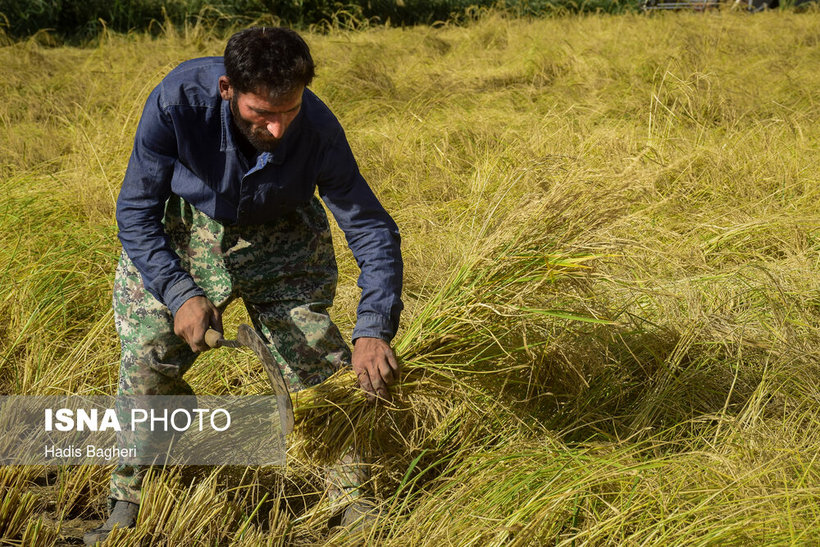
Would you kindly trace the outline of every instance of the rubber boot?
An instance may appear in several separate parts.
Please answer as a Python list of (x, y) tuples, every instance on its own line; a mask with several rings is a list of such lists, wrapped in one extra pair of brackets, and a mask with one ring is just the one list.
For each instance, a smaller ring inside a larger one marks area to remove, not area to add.
[(88, 532), (83, 537), (84, 545), (95, 545), (96, 543), (104, 541), (114, 528), (133, 528), (136, 524), (136, 520), (139, 510), (139, 505), (131, 502), (117, 500), (113, 508), (107, 521), (101, 526)]

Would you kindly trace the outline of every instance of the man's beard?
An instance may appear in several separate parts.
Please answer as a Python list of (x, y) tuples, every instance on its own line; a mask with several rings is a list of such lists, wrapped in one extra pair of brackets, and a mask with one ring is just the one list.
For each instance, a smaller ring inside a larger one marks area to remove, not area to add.
[(252, 127), (252, 123), (241, 117), (238, 108), (238, 93), (234, 93), (233, 97), (231, 98), (230, 105), (234, 123), (242, 136), (259, 152), (273, 152), (276, 148), (281, 140), (280, 138), (274, 138), (266, 129), (262, 128), (255, 131)]

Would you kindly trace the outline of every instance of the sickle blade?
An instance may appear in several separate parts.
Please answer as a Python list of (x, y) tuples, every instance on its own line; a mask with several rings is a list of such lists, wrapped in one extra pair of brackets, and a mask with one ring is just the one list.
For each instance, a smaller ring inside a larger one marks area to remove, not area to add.
[(245, 323), (238, 326), (237, 339), (240, 343), (252, 349), (260, 360), (268, 376), (277, 398), (283, 433), (287, 435), (292, 432), (294, 425), (294, 417), (292, 403), (285, 380), (280, 369), (263, 340), (253, 328)]

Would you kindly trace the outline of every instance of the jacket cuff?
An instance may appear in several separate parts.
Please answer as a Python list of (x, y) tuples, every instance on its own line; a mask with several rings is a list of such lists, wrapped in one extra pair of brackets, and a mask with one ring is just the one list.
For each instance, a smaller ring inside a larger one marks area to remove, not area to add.
[(384, 340), (389, 343), (395, 335), (389, 318), (376, 313), (364, 313), (358, 315), (357, 322), (352, 334), (352, 343), (358, 338), (364, 337), (379, 338)]
[(192, 278), (186, 277), (175, 284), (167, 290), (164, 296), (165, 302), (171, 313), (175, 315), (180, 307), (189, 299), (196, 296), (206, 296), (205, 292), (196, 284)]

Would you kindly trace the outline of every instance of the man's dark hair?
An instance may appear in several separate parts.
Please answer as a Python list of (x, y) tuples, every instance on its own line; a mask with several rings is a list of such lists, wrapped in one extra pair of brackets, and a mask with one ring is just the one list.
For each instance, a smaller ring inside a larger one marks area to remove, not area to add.
[(272, 97), (283, 97), (299, 87), (309, 85), (315, 74), (315, 67), (307, 44), (297, 33), (289, 29), (278, 27), (253, 27), (234, 34), (228, 41), (224, 55), (226, 74), (231, 86), (241, 93), (265, 93)]

